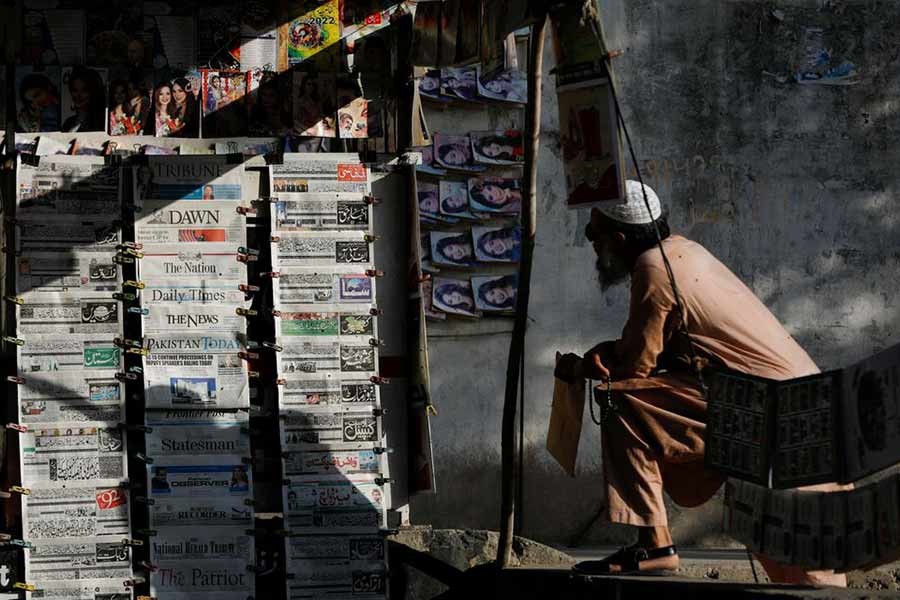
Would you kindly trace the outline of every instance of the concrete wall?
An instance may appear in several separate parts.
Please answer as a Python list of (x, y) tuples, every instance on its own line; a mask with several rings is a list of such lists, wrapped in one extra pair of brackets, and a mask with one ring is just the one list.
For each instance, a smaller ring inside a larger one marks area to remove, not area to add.
[[(670, 208), (673, 229), (706, 245), (757, 293), (823, 368), (840, 366), (900, 340), (900, 304), (895, 297), (900, 266), (900, 219), (898, 209), (900, 114), (900, 3), (853, 1), (602, 0), (600, 4), (610, 47), (626, 50), (615, 62), (625, 112), (646, 179)], [(544, 450), (555, 350), (583, 351), (600, 341), (617, 337), (626, 315), (627, 289), (620, 286), (602, 294), (595, 280), (592, 251), (581, 236), (588, 214), (564, 209), (555, 86), (545, 72), (537, 244), (526, 362), (526, 458), (524, 535), (546, 542), (564, 542), (594, 515), (603, 497), (598, 431), (586, 417), (576, 480), (567, 478)], [(508, 339), (509, 322), (492, 320), (474, 324), (439, 324), (430, 328), (432, 391), (440, 413), (432, 422), (439, 494), (415, 499), (412, 506), (412, 521), (442, 527), (498, 527), (500, 419)], [(788, 79), (803, 53), (805, 27), (822, 27), (835, 58), (853, 61), (862, 75), (856, 86), (801, 86)], [(670, 510), (670, 521), (679, 544), (717, 544), (721, 499), (696, 510)], [(458, 131), (522, 123), (505, 110), (428, 112), (431, 130)], [(589, 538), (597, 542), (620, 541), (623, 530), (598, 524)], [(552, 49), (547, 46), (545, 70), (553, 68)]]

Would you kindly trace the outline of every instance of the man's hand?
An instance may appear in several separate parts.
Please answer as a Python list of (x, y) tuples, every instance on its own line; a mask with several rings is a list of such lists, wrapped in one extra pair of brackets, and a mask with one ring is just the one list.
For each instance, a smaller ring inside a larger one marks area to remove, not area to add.
[(615, 352), (615, 341), (608, 341), (597, 345), (586, 353), (582, 362), (582, 376), (595, 380), (605, 380), (609, 378), (610, 374), (610, 368), (614, 362)]
[(582, 358), (574, 353), (567, 353), (558, 359), (554, 372), (555, 377), (570, 384), (575, 383), (580, 379), (584, 378), (581, 367), (582, 363)]

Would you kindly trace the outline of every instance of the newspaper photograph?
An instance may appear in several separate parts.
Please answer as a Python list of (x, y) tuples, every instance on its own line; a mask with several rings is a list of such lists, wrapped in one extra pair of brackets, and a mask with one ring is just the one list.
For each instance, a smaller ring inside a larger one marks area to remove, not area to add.
[(246, 244), (245, 217), (236, 211), (236, 202), (206, 201), (199, 203), (189, 200), (151, 200), (145, 202), (135, 221), (135, 240), (145, 245), (168, 244), (185, 244), (218, 242), (232, 245), (235, 249)]
[[(239, 560), (192, 560), (158, 563), (158, 569), (150, 574), (151, 597), (160, 598), (194, 599), (204, 597), (227, 600), (245, 600), (255, 592), (255, 575), (247, 568), (254, 562)], [(210, 554), (216, 554), (215, 550), (210, 550)]]
[(346, 374), (358, 376), (373, 376), (377, 369), (377, 349), (367, 343), (346, 344), (334, 341), (306, 341), (306, 338), (287, 338), (282, 341), (283, 351), (278, 353), (279, 374), (289, 380), (297, 376), (324, 375), (328, 377), (337, 377)]
[(144, 204), (149, 200), (164, 200), (168, 202), (182, 200), (225, 201), (239, 201), (241, 197), (241, 181), (244, 167), (241, 163), (229, 164), (227, 156), (192, 156), (188, 158), (181, 156), (168, 157), (164, 156), (153, 156), (148, 159), (148, 164), (135, 167), (134, 178), (134, 196), (136, 204)]
[(370, 314), (364, 306), (352, 311), (347, 310), (338, 312), (297, 312), (281, 311), (279, 316), (276, 320), (276, 335), (290, 337), (315, 337), (333, 339), (337, 341), (359, 341), (368, 338), (377, 338), (376, 316)]
[(33, 294), (58, 294), (89, 295), (104, 294), (110, 297), (121, 288), (121, 272), (114, 259), (116, 253), (114, 247), (101, 252), (82, 252), (77, 249), (67, 252), (31, 252), (17, 259), (16, 290), (28, 302)]
[(154, 502), (149, 508), (151, 528), (177, 526), (215, 526), (230, 525), (253, 526), (253, 508), (248, 502), (253, 499), (251, 468), (238, 461), (219, 459), (207, 459), (197, 464), (171, 464), (171, 460), (155, 462), (148, 466), (148, 477), (150, 481), (150, 497)]
[(247, 368), (244, 360), (239, 354), (244, 348), (238, 335), (217, 333), (205, 335), (177, 333), (148, 339), (149, 355), (144, 358), (144, 379), (147, 408), (163, 409), (180, 408), (244, 408), (250, 405)]
[(133, 596), (132, 591), (124, 587), (122, 581), (110, 579), (96, 580), (89, 580), (84, 580), (55, 581), (39, 580), (35, 582), (35, 591), (31, 592), (31, 597), (43, 600), (131, 600)]
[(19, 387), (20, 423), (30, 426), (51, 423), (79, 423), (120, 421), (124, 419), (124, 405), (121, 384), (111, 373), (109, 377), (85, 371), (81, 373), (45, 373), (25, 376), (25, 383)]
[(277, 253), (273, 252), (273, 267), (321, 267), (337, 265), (355, 265), (364, 269), (371, 268), (373, 261), (371, 242), (367, 240), (365, 232), (304, 233), (289, 232), (280, 234), (275, 246)]
[(237, 335), (246, 333), (246, 317), (236, 314), (236, 306), (223, 304), (199, 303), (190, 305), (167, 303), (159, 303), (148, 307), (149, 314), (142, 316), (144, 336), (161, 337), (167, 334), (194, 334), (199, 335), (204, 333)]
[(298, 269), (294, 268), (281, 272), (279, 278), (273, 279), (275, 308), (280, 310), (282, 307), (300, 304), (332, 307), (338, 304), (373, 304), (375, 297), (375, 280), (357, 267), (331, 267), (323, 270)]
[(285, 455), (284, 462), (284, 475), (288, 477), (300, 475), (360, 474), (370, 474), (377, 475), (381, 474), (381, 465), (380, 454), (376, 453), (375, 449), (349, 450), (335, 449), (326, 450), (291, 452)]
[(183, 457), (193, 457), (198, 455), (232, 457), (237, 459), (250, 456), (249, 413), (241, 411), (187, 410), (150, 411), (145, 412), (145, 424), (153, 430), (145, 435), (147, 455), (156, 458)]
[(102, 333), (114, 337), (121, 332), (121, 314), (119, 301), (113, 299), (112, 295), (94, 294), (84, 296), (69, 294), (44, 294), (31, 296), (27, 303), (17, 306), (17, 330), (21, 337), (27, 338), (29, 334), (97, 334)]
[(68, 254), (75, 249), (81, 253), (98, 253), (107, 254), (114, 253), (121, 239), (120, 214), (118, 210), (113, 213), (101, 213), (89, 212), (76, 218), (65, 218), (42, 216), (38, 219), (32, 219), (21, 215), (17, 216), (16, 233), (16, 248), (18, 253), (26, 257), (36, 252), (62, 252)]
[(328, 448), (355, 449), (372, 449), (381, 439), (377, 417), (371, 412), (300, 411), (294, 410), (282, 414), (281, 424), (282, 442), (282, 451), (295, 451)]
[(309, 560), (287, 561), (286, 572), (294, 577), (287, 580), (287, 600), (296, 600), (314, 598), (384, 598), (387, 590), (388, 573), (384, 561), (352, 561), (348, 559), (313, 559)]
[(26, 562), (27, 581), (34, 582), (77, 580), (114, 580), (121, 591), (123, 582), (132, 578), (131, 557), (130, 547), (119, 540), (114, 541), (104, 537), (89, 537), (85, 538), (64, 538), (40, 542), (25, 552)]
[(372, 205), (367, 203), (363, 194), (350, 194), (294, 193), (285, 192), (280, 193), (272, 211), (272, 219), (271, 228), (273, 233), (292, 231), (357, 230), (370, 231), (372, 220)]
[(127, 458), (124, 435), (117, 425), (107, 426), (96, 424), (89, 426), (79, 426), (69, 423), (60, 423), (53, 427), (32, 428), (20, 435), (21, 476), (24, 487), (49, 487), (69, 485), (73, 482), (89, 481), (96, 485), (115, 486), (127, 477)]
[(386, 517), (383, 488), (376, 484), (373, 476), (332, 476), (308, 476), (292, 478), (289, 485), (283, 486), (286, 526), (293, 534), (308, 533), (373, 533), (384, 526)]
[(108, 486), (87, 485), (79, 487), (36, 488), (22, 498), (22, 517), (24, 538), (37, 545), (42, 540), (56, 541), (56, 538), (90, 537), (97, 536), (112, 538), (129, 537), (130, 531), (128, 489), (118, 486)]
[(280, 411), (288, 414), (293, 410), (303, 410), (320, 407), (333, 411), (352, 411), (362, 409), (376, 408), (379, 404), (378, 386), (366, 379), (354, 380), (327, 376), (308, 379), (289, 378), (280, 387)]

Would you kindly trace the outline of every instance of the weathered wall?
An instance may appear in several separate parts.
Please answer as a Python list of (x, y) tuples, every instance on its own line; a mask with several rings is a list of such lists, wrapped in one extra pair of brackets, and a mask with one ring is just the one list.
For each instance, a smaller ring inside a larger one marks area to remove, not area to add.
[[(900, 170), (900, 30), (900, 2), (852, 1), (605, 0), (600, 2), (610, 47), (626, 50), (615, 62), (624, 109), (647, 180), (670, 208), (672, 228), (705, 245), (751, 286), (823, 368), (840, 366), (900, 340), (900, 304), (895, 296), (900, 268)], [(525, 535), (544, 542), (564, 542), (592, 517), (603, 497), (597, 431), (587, 418), (580, 448), (579, 477), (568, 480), (543, 450), (552, 384), (552, 361), (556, 349), (580, 351), (619, 334), (626, 312), (627, 290), (622, 286), (602, 294), (595, 281), (592, 251), (581, 236), (588, 213), (567, 211), (560, 203), (563, 187), (558, 147), (558, 120), (553, 79), (545, 73), (537, 244), (526, 362), (526, 420)], [(432, 391), (441, 414), (432, 421), (439, 494), (413, 501), (412, 521), (443, 527), (498, 527), (500, 411), (509, 335), (488, 333), (510, 328), (510, 324), (493, 322), (430, 327)], [(803, 51), (804, 27), (823, 26), (833, 55), (853, 61), (862, 73), (856, 86), (802, 86), (787, 80)], [(718, 498), (700, 509), (670, 511), (674, 534), (680, 543), (715, 543), (721, 508)], [(509, 125), (508, 111), (428, 113), (432, 130), (455, 131)], [(608, 542), (621, 538), (622, 530), (599, 524), (592, 529), (592, 540)], [(544, 60), (547, 72), (554, 64), (550, 47)]]

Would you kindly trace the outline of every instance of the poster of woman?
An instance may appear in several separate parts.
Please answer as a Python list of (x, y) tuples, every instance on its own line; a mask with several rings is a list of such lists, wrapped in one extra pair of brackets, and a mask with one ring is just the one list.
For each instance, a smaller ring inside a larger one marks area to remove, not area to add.
[(441, 180), (439, 183), (440, 213), (447, 216), (465, 219), (475, 219), (476, 217), (470, 212), (468, 201), (467, 185), (465, 181)]
[(103, 69), (94, 69), (80, 66), (62, 68), (62, 101), (61, 105), (62, 131), (71, 132), (106, 131), (106, 79), (107, 71)]
[(433, 264), (453, 267), (466, 268), (474, 266), (475, 262), (475, 254), (473, 248), (471, 235), (469, 231), (459, 232), (440, 232), (434, 231), (429, 233), (431, 260)]
[(493, 75), (482, 78), (479, 73), (478, 82), (478, 96), (486, 99), (523, 104), (527, 102), (527, 78), (521, 71), (510, 69), (501, 71)]
[(435, 219), (439, 217), (439, 190), (438, 186), (432, 183), (419, 181), (417, 184), (417, 192), (419, 211), (419, 215)]
[(514, 273), (509, 275), (474, 277), (471, 278), (476, 308), (486, 312), (511, 313), (515, 308), (517, 294), (518, 278)]
[(119, 68), (113, 71), (109, 88), (108, 110), (109, 134), (114, 136), (125, 135), (138, 135), (155, 132), (155, 123), (150, 123), (151, 108), (152, 72), (148, 70)]
[(470, 67), (455, 68), (451, 67), (442, 68), (440, 72), (441, 77), (440, 88), (440, 92), (445, 96), (470, 101), (477, 101), (478, 92), (476, 67)]
[(477, 177), (468, 179), (469, 204), (472, 210), (492, 213), (511, 214), (518, 214), (521, 210), (522, 195), (521, 184), (520, 180), (495, 177)]
[(435, 133), (433, 137), (434, 159), (437, 164), (450, 169), (462, 171), (475, 172), (484, 171), (484, 166), (472, 164), (472, 146), (469, 136), (448, 135), (439, 133)]
[(335, 137), (336, 133), (335, 121), (336, 91), (335, 74), (322, 72), (316, 73), (300, 71), (294, 71), (293, 76), (293, 92), (292, 96), (293, 110), (293, 125), (294, 131), (297, 135), (319, 137)]
[(472, 227), (472, 238), (474, 242), (474, 249), (476, 260), (483, 262), (506, 262), (513, 263), (519, 261), (521, 253), (521, 229), (517, 226), (514, 227)]
[(422, 159), (420, 163), (416, 165), (416, 171), (419, 172), (434, 175), (442, 175), (447, 174), (445, 170), (434, 164), (433, 146), (414, 147), (413, 150), (421, 153)]
[(454, 314), (478, 318), (471, 284), (469, 281), (443, 278), (433, 278), (432, 307), (449, 314)]
[(524, 149), (522, 133), (518, 130), (508, 130), (504, 131), (493, 131), (469, 132), (472, 144), (472, 152), (475, 162), (494, 165), (513, 165), (522, 163), (524, 159)]
[(431, 69), (426, 71), (424, 75), (419, 80), (418, 87), (420, 95), (424, 98), (445, 103), (451, 99), (441, 94), (441, 71), (436, 69)]
[(247, 89), (247, 78), (246, 73), (238, 71), (228, 71), (202, 70), (203, 87), (202, 94), (203, 115), (202, 122), (202, 129), (204, 137), (228, 137), (244, 135), (246, 131), (247, 121), (247, 115), (244, 97)]
[(37, 73), (31, 66), (18, 66), (15, 71), (16, 107), (16, 131), (22, 133), (49, 131), (60, 131), (59, 67), (47, 67)]

